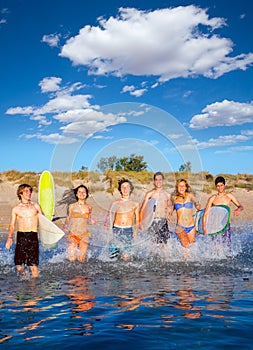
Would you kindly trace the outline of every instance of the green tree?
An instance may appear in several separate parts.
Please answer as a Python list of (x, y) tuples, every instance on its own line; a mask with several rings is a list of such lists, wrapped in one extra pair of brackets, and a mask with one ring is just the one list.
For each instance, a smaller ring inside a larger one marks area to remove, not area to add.
[(183, 164), (179, 167), (179, 172), (191, 172), (191, 162), (189, 161)]
[(81, 171), (83, 172), (88, 170), (88, 167), (84, 166), (82, 166), (80, 170)]
[(144, 157), (139, 155), (140, 156), (134, 155), (136, 154), (132, 154), (128, 157), (125, 157), (127, 156), (118, 159), (115, 166), (115, 170), (120, 171), (120, 170), (129, 171), (134, 171), (139, 172), (143, 170), (146, 170), (147, 166), (147, 164), (144, 160)]
[(110, 157), (102, 157), (97, 165), (97, 167), (101, 172), (105, 172), (107, 170), (113, 170), (117, 161), (117, 157), (114, 155)]

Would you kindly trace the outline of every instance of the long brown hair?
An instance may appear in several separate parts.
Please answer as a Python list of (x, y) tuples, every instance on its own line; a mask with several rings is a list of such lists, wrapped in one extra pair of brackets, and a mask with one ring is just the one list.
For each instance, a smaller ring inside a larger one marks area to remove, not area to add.
[(191, 192), (191, 188), (187, 180), (185, 179), (179, 179), (176, 181), (174, 193), (173, 194), (176, 200), (176, 197), (182, 197), (182, 196), (178, 191), (178, 186), (180, 182), (184, 182), (186, 186), (186, 192), (185, 190), (186, 194), (187, 194)]

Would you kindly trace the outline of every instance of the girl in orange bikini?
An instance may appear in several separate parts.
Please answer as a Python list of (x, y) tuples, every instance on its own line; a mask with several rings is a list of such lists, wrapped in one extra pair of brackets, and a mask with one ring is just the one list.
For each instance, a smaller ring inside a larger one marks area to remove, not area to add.
[(76, 260), (84, 262), (86, 258), (89, 241), (91, 235), (87, 228), (87, 224), (91, 222), (91, 215), (92, 207), (85, 202), (88, 197), (88, 190), (86, 186), (80, 185), (73, 190), (76, 198), (76, 202), (69, 205), (68, 211), (68, 215), (63, 229), (68, 231), (68, 235), (69, 245), (68, 250), (69, 260), (72, 262)]

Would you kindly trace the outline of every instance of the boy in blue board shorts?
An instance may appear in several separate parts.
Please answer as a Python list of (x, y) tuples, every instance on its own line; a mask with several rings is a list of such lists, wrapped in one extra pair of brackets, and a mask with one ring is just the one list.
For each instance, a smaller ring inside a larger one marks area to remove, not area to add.
[(113, 238), (111, 242), (110, 250), (111, 254), (111, 258), (121, 256), (122, 260), (128, 261), (130, 260), (129, 251), (130, 251), (133, 240), (136, 240), (138, 235), (139, 221), (139, 203), (129, 198), (134, 188), (130, 180), (126, 179), (121, 179), (118, 184), (118, 189), (121, 194), (121, 198), (113, 202), (108, 212), (107, 219), (106, 217), (105, 227), (112, 227)]

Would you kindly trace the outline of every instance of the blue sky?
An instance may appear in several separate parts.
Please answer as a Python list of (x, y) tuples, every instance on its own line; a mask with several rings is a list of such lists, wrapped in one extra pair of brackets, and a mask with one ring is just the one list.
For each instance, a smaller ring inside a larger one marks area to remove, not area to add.
[(13, 169), (39, 172), (45, 169), (65, 171), (75, 171), (85, 166), (94, 171), (101, 157), (143, 155), (151, 171), (178, 171), (180, 165), (190, 161), (194, 172), (205, 170), (215, 175), (221, 173), (253, 173), (252, 151), (253, 147), (253, 83), (253, 47), (252, 43), (253, 11), (253, 2), (249, 0), (228, 2), (224, 0), (208, 1), (150, 1), (146, 0), (120, 1), (45, 0), (41, 1), (23, 0), (0, 0), (0, 36), (1, 46), (0, 65), (1, 89), (0, 93), (1, 153), (0, 171)]

